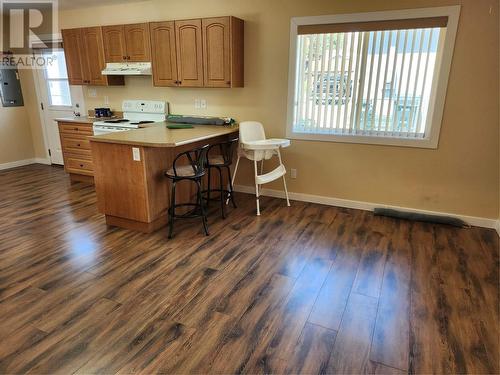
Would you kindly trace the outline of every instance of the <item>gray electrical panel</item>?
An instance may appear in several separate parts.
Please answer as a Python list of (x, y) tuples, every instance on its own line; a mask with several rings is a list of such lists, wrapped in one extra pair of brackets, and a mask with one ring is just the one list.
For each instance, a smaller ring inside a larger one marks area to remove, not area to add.
[(21, 87), (18, 73), (17, 69), (7, 68), (0, 68), (0, 94), (3, 107), (11, 107), (22, 106), (24, 105)]

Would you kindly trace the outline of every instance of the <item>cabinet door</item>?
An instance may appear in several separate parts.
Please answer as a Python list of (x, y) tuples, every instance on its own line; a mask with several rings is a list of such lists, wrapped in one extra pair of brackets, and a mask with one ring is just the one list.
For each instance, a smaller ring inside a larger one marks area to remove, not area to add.
[(207, 18), (202, 20), (203, 50), (204, 86), (209, 87), (231, 87), (231, 72), (230, 49), (230, 17), (219, 17), (217, 18)]
[(126, 43), (124, 35), (124, 29), (122, 25), (115, 26), (106, 26), (102, 27), (102, 31), (104, 47), (105, 58), (105, 62), (124, 62), (127, 56), (126, 47)]
[(175, 29), (173, 21), (168, 21), (166, 22), (158, 22), (150, 23), (151, 43), (152, 64), (153, 72), (153, 81), (155, 86), (177, 86), (177, 67), (175, 41)]
[(84, 68), (82, 64), (82, 53), (83, 49), (81, 29), (69, 29), (65, 30), (62, 30), (63, 43), (69, 82), (72, 85), (84, 85)]
[(140, 24), (132, 24), (124, 26), (124, 31), (126, 50), (127, 60), (133, 62), (147, 62), (151, 61), (150, 37), (149, 32), (149, 23), (142, 23)]
[(91, 27), (89, 28), (84, 28), (83, 33), (84, 47), (87, 59), (89, 75), (89, 84), (94, 85), (107, 85), (107, 79), (101, 73), (105, 66), (101, 27)]
[(201, 19), (193, 20), (175, 21), (176, 37), (176, 47), (179, 85), (183, 87), (203, 87), (203, 71), (202, 50)]

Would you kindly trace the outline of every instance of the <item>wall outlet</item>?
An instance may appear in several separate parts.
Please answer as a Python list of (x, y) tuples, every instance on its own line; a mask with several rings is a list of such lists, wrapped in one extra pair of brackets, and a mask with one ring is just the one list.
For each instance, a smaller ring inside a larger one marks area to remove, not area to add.
[(297, 169), (292, 168), (291, 170), (290, 168), (290, 175), (292, 179), (296, 179), (297, 177)]
[(141, 160), (140, 153), (140, 149), (136, 147), (132, 147), (132, 152), (133, 160), (135, 161), (139, 161)]
[(104, 105), (109, 105), (109, 96), (104, 96)]
[(200, 109), (201, 107), (200, 99), (195, 99), (194, 105), (195, 107), (195, 109)]
[(96, 98), (97, 96), (97, 90), (94, 88), (88, 88), (87, 92), (88, 96), (88, 97), (92, 98)]
[(202, 109), (206, 109), (207, 107), (207, 101), (205, 99), (201, 99), (200, 102), (200, 106)]

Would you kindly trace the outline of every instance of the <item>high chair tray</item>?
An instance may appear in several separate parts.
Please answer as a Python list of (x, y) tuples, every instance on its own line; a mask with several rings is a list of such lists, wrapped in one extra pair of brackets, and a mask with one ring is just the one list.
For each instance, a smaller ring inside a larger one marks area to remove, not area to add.
[(274, 149), (282, 147), (288, 147), (291, 143), (289, 139), (270, 138), (270, 139), (261, 140), (255, 141), (251, 141), (242, 143), (242, 147), (245, 149), (255, 150), (259, 150)]

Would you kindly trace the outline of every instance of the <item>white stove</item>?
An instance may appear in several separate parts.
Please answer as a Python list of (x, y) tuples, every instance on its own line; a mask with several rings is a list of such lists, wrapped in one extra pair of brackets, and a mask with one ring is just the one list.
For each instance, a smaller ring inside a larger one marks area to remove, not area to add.
[(94, 135), (99, 135), (114, 132), (131, 130), (139, 128), (142, 125), (165, 121), (168, 110), (168, 103), (161, 101), (126, 100), (122, 102), (123, 119), (115, 119), (93, 122)]

